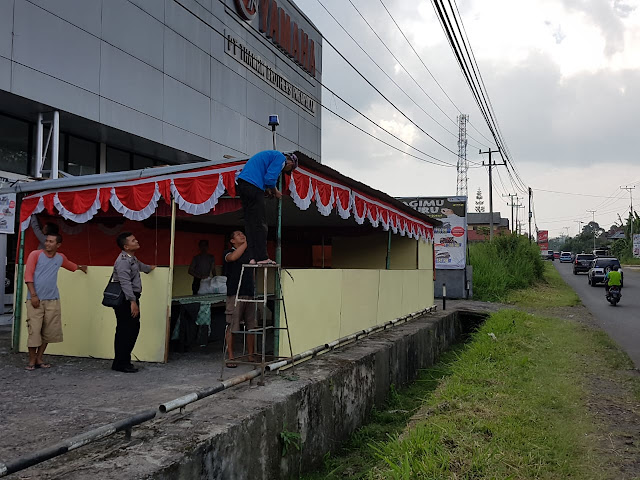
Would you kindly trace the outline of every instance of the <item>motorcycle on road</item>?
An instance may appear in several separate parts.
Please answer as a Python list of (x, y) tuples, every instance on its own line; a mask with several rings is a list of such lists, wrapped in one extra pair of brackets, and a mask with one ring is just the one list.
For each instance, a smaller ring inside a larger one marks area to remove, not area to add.
[(616, 306), (619, 301), (620, 301), (621, 297), (621, 290), (619, 286), (610, 286), (608, 290), (608, 292), (606, 292), (606, 299), (612, 306)]

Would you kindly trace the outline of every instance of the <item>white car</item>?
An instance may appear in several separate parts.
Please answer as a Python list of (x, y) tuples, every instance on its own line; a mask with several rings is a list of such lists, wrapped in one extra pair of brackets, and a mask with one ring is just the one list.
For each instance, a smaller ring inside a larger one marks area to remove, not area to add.
[(560, 262), (563, 263), (572, 263), (572, 256), (571, 252), (561, 252), (559, 259)]

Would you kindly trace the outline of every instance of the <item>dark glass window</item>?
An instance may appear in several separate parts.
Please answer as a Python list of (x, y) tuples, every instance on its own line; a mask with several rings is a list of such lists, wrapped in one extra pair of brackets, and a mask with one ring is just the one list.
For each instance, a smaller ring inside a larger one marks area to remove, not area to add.
[(136, 170), (137, 169), (142, 169), (152, 167), (155, 165), (155, 161), (153, 159), (146, 157), (134, 154), (133, 159), (133, 165), (132, 169)]
[(8, 117), (0, 115), (0, 170), (26, 175), (29, 173), (29, 142), (30, 128), (28, 123)]
[(131, 154), (127, 152), (118, 149), (107, 147), (107, 163), (106, 168), (107, 172), (126, 171), (131, 169)]
[(98, 173), (99, 169), (99, 147), (97, 143), (85, 140), (69, 135), (68, 139), (65, 143), (68, 149), (68, 155), (66, 158), (66, 164), (65, 169), (67, 173), (75, 176), (93, 174)]

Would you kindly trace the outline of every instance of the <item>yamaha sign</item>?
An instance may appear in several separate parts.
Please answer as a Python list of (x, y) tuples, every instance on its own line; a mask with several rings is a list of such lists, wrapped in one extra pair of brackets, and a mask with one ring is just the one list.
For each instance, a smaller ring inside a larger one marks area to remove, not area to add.
[(251, 22), (257, 15), (259, 19), (259, 31), (272, 41), (275, 45), (292, 59), (303, 69), (314, 78), (316, 74), (315, 41), (309, 38), (308, 32), (305, 32), (283, 7), (279, 7), (276, 0), (234, 0), (238, 14), (244, 21)]

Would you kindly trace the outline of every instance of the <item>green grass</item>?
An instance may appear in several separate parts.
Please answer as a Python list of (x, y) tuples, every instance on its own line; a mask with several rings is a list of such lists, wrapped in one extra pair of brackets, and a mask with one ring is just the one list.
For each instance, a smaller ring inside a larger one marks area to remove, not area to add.
[[(587, 412), (585, 382), (588, 375), (605, 372), (612, 368), (630, 368), (630, 360), (603, 334), (564, 320), (533, 315), (513, 310), (504, 310), (493, 315), (474, 336), (473, 340), (451, 366), (452, 373), (426, 401), (422, 410), (428, 418), (409, 430), (402, 439), (397, 437), (375, 444), (381, 463), (368, 473), (367, 479), (494, 479), (601, 479), (609, 477), (605, 459), (594, 453), (595, 422)], [(493, 333), (497, 340), (491, 338), (488, 333)]]
[(640, 265), (640, 258), (625, 258), (621, 259), (621, 264), (626, 265)]
[(544, 263), (540, 257), (540, 251), (536, 244), (530, 244), (525, 237), (514, 235), (497, 236), (492, 243), (485, 242), (469, 245), (469, 260), (473, 268), (473, 279), (474, 299), (478, 300), (503, 302), (511, 291), (529, 287), (543, 278)]
[(365, 479), (370, 471), (381, 463), (377, 451), (377, 445), (402, 432), (410, 419), (422, 405), (425, 400), (440, 384), (442, 380), (452, 374), (452, 364), (458, 357), (465, 345), (458, 344), (443, 354), (434, 367), (420, 371), (418, 378), (412, 385), (400, 390), (392, 387), (387, 404), (382, 408), (372, 410), (366, 424), (355, 432), (345, 446), (338, 451), (325, 456), (324, 466), (321, 470), (308, 474), (302, 478), (308, 480), (332, 480), (348, 478), (353, 479)]
[(581, 303), (579, 297), (571, 287), (564, 281), (559, 273), (556, 269), (549, 261), (544, 264), (544, 270), (543, 279), (530, 288), (517, 290), (510, 292), (506, 297), (506, 303), (513, 304), (525, 308), (548, 308), (579, 305)]

